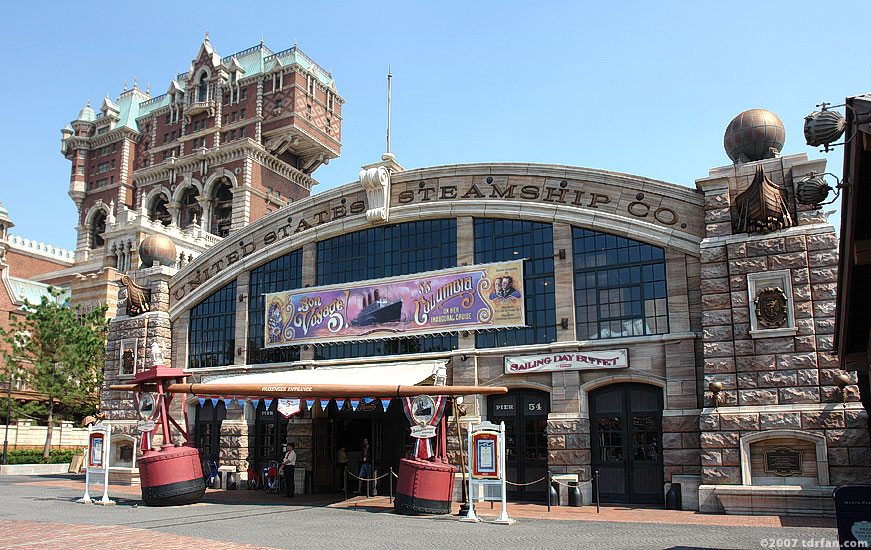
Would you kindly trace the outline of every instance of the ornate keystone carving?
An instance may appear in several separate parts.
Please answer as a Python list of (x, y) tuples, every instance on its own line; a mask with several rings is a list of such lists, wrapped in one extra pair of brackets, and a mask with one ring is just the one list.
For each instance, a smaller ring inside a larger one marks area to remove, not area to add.
[(359, 171), (359, 176), (361, 184), (366, 191), (369, 208), (366, 213), (368, 221), (372, 223), (379, 223), (388, 222), (389, 216), (390, 174), (386, 168), (380, 166)]

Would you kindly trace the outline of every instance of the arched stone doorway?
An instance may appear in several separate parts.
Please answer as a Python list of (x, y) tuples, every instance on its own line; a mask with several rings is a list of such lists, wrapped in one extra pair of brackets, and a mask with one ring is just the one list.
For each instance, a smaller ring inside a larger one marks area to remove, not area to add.
[(617, 383), (595, 389), (589, 393), (592, 455), (592, 469), (599, 472), (599, 493), (602, 502), (641, 504), (664, 504), (664, 479), (662, 453), (662, 421), (663, 399), (662, 388), (646, 384), (630, 383)]
[(488, 420), (494, 423), (505, 422), (506, 430), (506, 467), (508, 480), (521, 486), (508, 485), (508, 498), (512, 500), (543, 501), (547, 498), (547, 485), (544, 481), (526, 486), (522, 485), (547, 476), (547, 459), (548, 453), (546, 432), (548, 415), (550, 411), (550, 396), (547, 392), (529, 389), (510, 390), (506, 395), (492, 396), (488, 398)]

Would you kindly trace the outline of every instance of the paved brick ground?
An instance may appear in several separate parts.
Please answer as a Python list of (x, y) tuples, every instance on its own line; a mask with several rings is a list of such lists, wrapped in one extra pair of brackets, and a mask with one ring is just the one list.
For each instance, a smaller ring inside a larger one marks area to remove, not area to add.
[[(118, 503), (107, 507), (74, 503), (84, 492), (81, 479), (59, 477), (27, 478), (0, 476), (0, 549), (145, 549), (297, 549), (376, 548), (426, 549), (441, 548), (512, 548), (657, 549), (736, 549), (763, 548), (763, 541), (776, 547), (776, 539), (797, 541), (798, 547), (809, 547), (809, 542), (822, 541), (829, 547), (836, 547), (836, 533), (831, 520), (819, 518), (716, 516), (651, 509), (609, 507), (596, 514), (594, 507), (578, 508), (555, 507), (548, 516), (545, 506), (510, 503), (508, 513), (519, 521), (513, 526), (462, 523), (457, 517), (411, 517), (394, 515), (386, 498), (358, 497), (344, 502), (337, 495), (331, 498), (302, 496), (290, 499), (257, 491), (210, 491), (202, 503), (185, 507), (159, 508), (140, 506), (138, 487), (110, 487), (110, 494)], [(478, 507), (479, 516), (492, 519), (499, 514), (498, 504), (492, 510), (488, 503)], [(101, 495), (99, 488), (92, 485), (91, 495)]]
[(167, 534), (144, 529), (140, 529), (121, 526), (114, 526), (108, 529), (104, 526), (82, 525), (48, 522), (0, 520), (0, 531), (2, 538), (0, 549), (7, 550), (35, 550), (58, 549), (99, 550), (113, 549), (138, 550), (179, 550), (200, 549), (223, 550), (266, 550), (266, 547)]

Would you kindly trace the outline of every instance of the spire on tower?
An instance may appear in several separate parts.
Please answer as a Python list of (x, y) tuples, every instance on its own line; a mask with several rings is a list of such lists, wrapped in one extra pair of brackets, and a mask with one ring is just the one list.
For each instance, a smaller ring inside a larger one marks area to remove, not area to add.
[(209, 31), (207, 30), (206, 29), (205, 38), (204, 42), (207, 44), (209, 43)]
[(128, 83), (125, 79), (124, 84), (124, 86), (123, 91), (126, 92), (128, 91)]

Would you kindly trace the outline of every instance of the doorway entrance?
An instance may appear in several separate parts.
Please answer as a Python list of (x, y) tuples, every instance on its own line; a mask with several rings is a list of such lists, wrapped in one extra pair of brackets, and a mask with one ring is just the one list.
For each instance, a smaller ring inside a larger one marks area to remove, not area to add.
[(599, 471), (600, 495), (601, 502), (664, 505), (664, 480), (662, 454), (662, 414), (663, 404), (662, 389), (651, 385), (632, 383), (622, 383), (605, 386), (592, 391), (589, 396), (591, 428), (592, 468)]
[(220, 443), (221, 423), (226, 417), (226, 410), (224, 402), (220, 399), (215, 405), (208, 398), (201, 405), (197, 405), (194, 439), (203, 459), (218, 462), (220, 454)]
[(547, 473), (547, 440), (546, 436), (547, 416), (550, 411), (550, 398), (547, 392), (527, 389), (509, 391), (506, 395), (488, 397), (488, 418), (494, 423), (505, 422), (506, 432), (506, 458), (507, 480), (521, 485), (519, 486), (508, 485), (507, 497), (512, 500), (545, 501), (547, 496), (547, 482), (543, 481), (526, 486), (522, 485), (546, 477)]
[[(315, 419), (314, 434), (314, 469), (315, 489), (320, 492), (330, 492), (343, 490), (344, 469), (337, 461), (338, 452), (343, 446), (348, 459), (347, 468), (353, 475), (359, 475), (362, 455), (362, 444), (364, 438), (369, 440), (374, 477), (383, 475), (392, 467), (394, 472), (398, 472), (399, 460), (411, 452), (413, 441), (410, 437), (408, 422), (403, 411), (401, 401), (393, 399), (385, 412), (378, 400), (360, 404), (355, 412), (347, 402), (341, 411), (334, 402), (330, 403), (325, 416)], [(356, 490), (358, 484), (356, 479), (349, 476), (349, 490)], [(386, 492), (387, 477), (378, 482), (378, 490)]]

